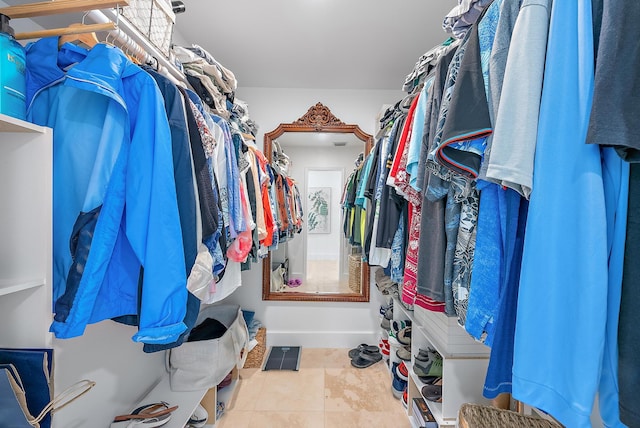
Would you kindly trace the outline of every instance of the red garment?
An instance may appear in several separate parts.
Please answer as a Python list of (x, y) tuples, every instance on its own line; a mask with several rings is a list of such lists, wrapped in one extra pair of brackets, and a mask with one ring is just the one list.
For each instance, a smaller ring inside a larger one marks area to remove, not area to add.
[[(231, 244), (227, 250), (227, 258), (236, 262), (245, 262), (248, 255), (252, 247), (253, 242), (251, 229), (247, 226), (244, 231), (240, 232), (236, 238)], [(248, 202), (244, 196), (241, 200), (241, 205), (245, 218), (249, 219), (251, 216), (249, 209)], [(246, 195), (243, 183), (240, 181), (240, 191), (242, 195)]]
[(415, 117), (415, 110), (419, 99), (419, 95), (413, 99), (407, 115), (398, 144), (397, 150), (394, 157), (394, 161), (389, 172), (389, 176), (394, 180), (397, 174), (402, 154), (407, 152), (408, 148), (407, 142), (410, 141), (413, 121)]
[(270, 198), (269, 187), (271, 185), (267, 168), (268, 162), (263, 153), (256, 149), (254, 152), (256, 156), (263, 179), (261, 181), (261, 194), (264, 216), (265, 228), (267, 232), (267, 236), (258, 242), (266, 247), (273, 245), (273, 235), (275, 231), (275, 222), (272, 209), (272, 202)]

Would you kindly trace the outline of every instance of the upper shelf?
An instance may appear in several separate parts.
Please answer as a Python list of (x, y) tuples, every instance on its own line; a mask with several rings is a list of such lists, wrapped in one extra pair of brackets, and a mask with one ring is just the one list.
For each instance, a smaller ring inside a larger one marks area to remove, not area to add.
[(0, 13), (10, 17), (11, 19), (22, 18), (27, 18), (65, 13), (82, 12), (89, 10), (112, 8), (118, 6), (127, 6), (130, 0), (57, 0), (55, 1), (50, 1), (31, 3), (0, 8)]
[(4, 114), (0, 114), (0, 132), (13, 132), (36, 133), (45, 133), (48, 128), (33, 124)]

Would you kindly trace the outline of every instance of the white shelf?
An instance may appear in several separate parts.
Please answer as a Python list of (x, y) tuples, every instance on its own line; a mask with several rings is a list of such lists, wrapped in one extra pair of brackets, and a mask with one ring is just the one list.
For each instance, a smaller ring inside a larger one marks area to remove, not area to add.
[(419, 331), (427, 340), (430, 344), (443, 358), (448, 358), (452, 356), (448, 353), (447, 353), (444, 345), (433, 335), (431, 335), (429, 331), (425, 328), (421, 326), (417, 326), (412, 329)]
[(418, 307), (415, 308), (414, 315), (417, 324), (421, 328), (421, 332), (426, 336), (433, 346), (443, 357), (452, 358), (488, 358), (491, 350), (485, 345), (472, 338), (457, 321), (456, 317), (449, 317), (442, 313), (437, 313)]
[(24, 290), (44, 286), (46, 283), (45, 279), (14, 280), (0, 279), (0, 296), (10, 294)]
[(420, 427), (417, 422), (414, 416), (409, 416), (409, 421), (412, 428), (420, 428)]
[(225, 406), (231, 402), (232, 397), (235, 393), (238, 382), (238, 379), (234, 379), (229, 385), (217, 391), (217, 401), (225, 403)]
[(163, 401), (167, 402), (171, 406), (180, 406), (173, 412), (170, 421), (166, 424), (162, 428), (183, 428), (193, 413), (195, 409), (202, 399), (207, 390), (203, 390), (180, 392), (171, 391), (170, 384), (169, 374), (162, 377), (146, 396), (131, 408), (136, 408), (143, 405)]
[(0, 114), (0, 132), (13, 132), (36, 133), (45, 133), (48, 128), (47, 128), (24, 121), (4, 114)]
[[(445, 421), (443, 417), (442, 404), (434, 402), (427, 400), (422, 397), (428, 406), (431, 412), (439, 426), (442, 426), (450, 423), (450, 421)], [(410, 375), (421, 397), (421, 388), (427, 384), (423, 383), (413, 370), (413, 366), (409, 370)]]
[(413, 311), (410, 311), (405, 308), (398, 298), (394, 296), (393, 301), (394, 319), (398, 319), (396, 317), (396, 310), (399, 310), (399, 314), (402, 314), (403, 318), (403, 319), (407, 319), (411, 320), (413, 325), (415, 323)]

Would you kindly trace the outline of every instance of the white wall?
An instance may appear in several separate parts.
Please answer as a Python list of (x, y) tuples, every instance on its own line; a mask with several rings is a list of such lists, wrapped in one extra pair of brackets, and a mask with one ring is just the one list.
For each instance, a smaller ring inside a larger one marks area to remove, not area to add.
[(340, 203), (341, 195), (343, 187), (343, 177), (345, 173), (343, 168), (331, 170), (321, 170), (311, 169), (307, 171), (307, 177), (306, 190), (303, 196), (306, 209), (305, 218), (308, 224), (311, 202), (309, 198), (311, 188), (326, 187), (330, 188), (329, 201), (329, 213), (328, 217), (329, 229), (329, 233), (309, 233), (309, 228), (305, 227), (307, 242), (307, 260), (339, 260), (340, 255), (342, 214)]
[[(380, 331), (377, 314), (380, 303), (375, 285), (371, 291), (371, 301), (366, 303), (302, 302), (261, 301), (262, 274), (260, 265), (254, 265), (251, 270), (243, 272), (243, 286), (226, 300), (256, 311), (256, 316), (266, 325), (268, 346), (289, 345), (299, 345), (309, 347), (349, 347), (365, 342), (374, 344)], [(250, 116), (260, 127), (258, 141), (262, 142), (263, 134), (274, 129), (281, 123), (293, 122), (305, 114), (309, 108), (319, 102), (330, 108), (334, 115), (344, 122), (350, 124), (358, 124), (363, 131), (372, 134), (376, 132), (375, 118), (383, 104), (393, 104), (403, 97), (402, 91), (285, 89), (257, 88), (243, 88), (240, 81), (237, 96), (248, 103)]]

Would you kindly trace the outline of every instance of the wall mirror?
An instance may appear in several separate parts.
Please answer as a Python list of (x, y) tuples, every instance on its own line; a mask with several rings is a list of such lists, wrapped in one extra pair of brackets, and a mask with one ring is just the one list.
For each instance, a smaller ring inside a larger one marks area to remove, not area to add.
[[(264, 135), (264, 153), (271, 163), (275, 148), (288, 156), (288, 175), (296, 181), (304, 213), (304, 220), (302, 231), (271, 250), (263, 261), (263, 300), (298, 301), (330, 301), (369, 302), (369, 267), (361, 258), (362, 248), (350, 244), (345, 237), (341, 201), (346, 180), (355, 169), (358, 157), (368, 153), (373, 143), (373, 137), (362, 131), (358, 125), (342, 123), (324, 104), (318, 103), (309, 109), (305, 115), (291, 123), (282, 123), (274, 130)], [(290, 285), (282, 282), (280, 276), (284, 273)]]

